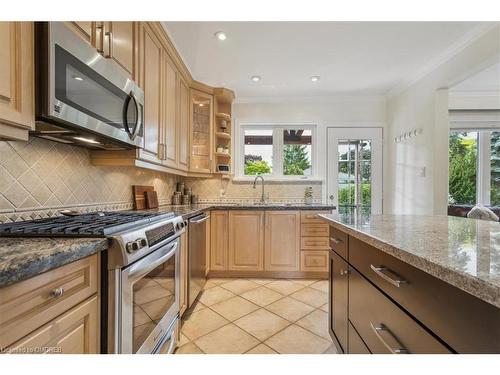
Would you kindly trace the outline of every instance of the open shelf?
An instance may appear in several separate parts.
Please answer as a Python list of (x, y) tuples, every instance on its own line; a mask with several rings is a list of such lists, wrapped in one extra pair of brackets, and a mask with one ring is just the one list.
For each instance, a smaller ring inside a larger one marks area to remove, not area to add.
[(216, 117), (224, 119), (228, 121), (231, 121), (231, 116), (229, 114), (220, 112), (215, 114)]
[(230, 158), (231, 158), (231, 156), (228, 152), (227, 154), (225, 153), (215, 152), (215, 156), (219, 157)]
[(215, 134), (217, 138), (224, 139), (226, 139), (230, 140), (231, 139), (231, 135), (229, 133), (221, 132), (216, 132)]

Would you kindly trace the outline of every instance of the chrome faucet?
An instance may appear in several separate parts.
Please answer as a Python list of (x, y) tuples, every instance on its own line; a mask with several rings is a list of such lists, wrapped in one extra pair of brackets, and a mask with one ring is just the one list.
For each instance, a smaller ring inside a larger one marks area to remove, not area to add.
[(256, 188), (257, 179), (260, 178), (262, 182), (262, 192), (261, 196), (260, 203), (265, 203), (265, 190), (264, 192), (265, 186), (264, 188), (265, 183), (264, 179), (262, 175), (257, 175), (254, 180), (253, 185), (253, 189), (257, 189)]

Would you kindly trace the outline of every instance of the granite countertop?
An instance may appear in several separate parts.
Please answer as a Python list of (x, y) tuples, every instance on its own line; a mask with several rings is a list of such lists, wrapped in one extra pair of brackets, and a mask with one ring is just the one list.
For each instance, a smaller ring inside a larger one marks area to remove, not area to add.
[(317, 204), (308, 205), (291, 203), (292, 204), (280, 203), (253, 204), (251, 203), (208, 203), (204, 204), (200, 204), (187, 206), (175, 206), (169, 205), (161, 206), (156, 210), (162, 212), (172, 212), (177, 216), (181, 215), (186, 220), (207, 211), (214, 210), (334, 210), (336, 207), (331, 205)]
[(0, 237), (0, 288), (29, 278), (58, 267), (78, 260), (104, 250), (108, 247), (108, 241), (104, 238), (14, 238)]
[(423, 271), (500, 308), (500, 223), (449, 216), (385, 215), (360, 216), (333, 214), (319, 215), (333, 226)]

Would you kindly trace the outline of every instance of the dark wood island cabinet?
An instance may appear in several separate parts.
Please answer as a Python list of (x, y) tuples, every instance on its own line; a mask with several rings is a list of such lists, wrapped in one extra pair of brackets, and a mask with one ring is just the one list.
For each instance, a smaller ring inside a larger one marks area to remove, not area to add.
[[(330, 225), (329, 288), (329, 330), (339, 353), (369, 354), (400, 354), (413, 353), (417, 354), (476, 353), (500, 353), (500, 308), (495, 305), (419, 268), (390, 254), (386, 246), (383, 250), (376, 247), (377, 243), (363, 236), (357, 236), (357, 232), (347, 225), (341, 230), (342, 225)], [(449, 275), (443, 271), (443, 278), (450, 279)], [(325, 215), (331, 220), (335, 215)]]

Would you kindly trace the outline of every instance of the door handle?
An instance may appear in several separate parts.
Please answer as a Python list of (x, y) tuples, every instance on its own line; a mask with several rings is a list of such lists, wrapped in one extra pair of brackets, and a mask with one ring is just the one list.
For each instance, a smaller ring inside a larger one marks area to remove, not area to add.
[(96, 24), (96, 35), (97, 33), (96, 37), (96, 47), (97, 51), (100, 55), (104, 53), (104, 24), (105, 23), (101, 22)]
[(108, 52), (103, 56), (106, 58), (111, 58), (112, 56), (112, 40), (113, 36), (112, 31), (107, 31), (105, 34), (105, 35), (108, 39)]
[[(408, 354), (410, 353), (399, 341), (389, 329), (388, 327), (381, 323), (379, 326), (375, 326), (371, 321), (370, 325), (378, 340), (393, 354)], [(381, 334), (383, 332), (385, 332), (392, 337), (395, 342), (398, 347), (394, 348), (385, 341)]]

